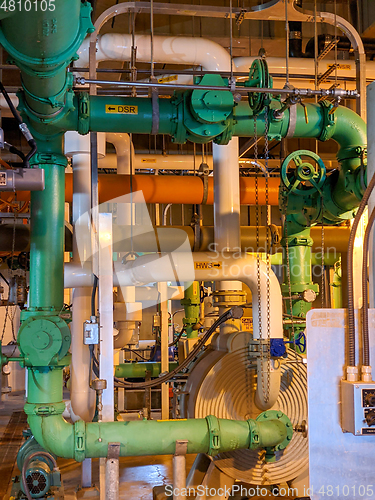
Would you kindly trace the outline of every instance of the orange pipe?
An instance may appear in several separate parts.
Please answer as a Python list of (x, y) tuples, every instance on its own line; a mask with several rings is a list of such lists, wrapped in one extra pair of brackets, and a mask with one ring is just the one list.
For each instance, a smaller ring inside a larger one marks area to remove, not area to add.
[[(150, 175), (133, 175), (132, 180), (132, 192), (141, 191), (147, 203), (176, 204), (201, 204), (203, 199), (203, 182), (200, 178), (192, 176)], [(103, 203), (130, 193), (130, 175), (102, 174), (99, 177), (99, 202)], [(255, 185), (255, 177), (240, 177), (240, 197), (242, 205), (255, 205), (256, 200)], [(278, 206), (278, 194), (280, 179), (273, 177), (268, 180), (268, 205)], [(264, 177), (258, 177), (258, 205), (266, 205), (265, 186), (266, 182)], [(72, 173), (66, 174), (65, 198), (67, 202), (71, 202), (73, 192)], [(208, 178), (208, 191), (207, 204), (213, 205), (213, 177)], [(24, 201), (30, 201), (30, 192), (17, 192), (17, 200)]]

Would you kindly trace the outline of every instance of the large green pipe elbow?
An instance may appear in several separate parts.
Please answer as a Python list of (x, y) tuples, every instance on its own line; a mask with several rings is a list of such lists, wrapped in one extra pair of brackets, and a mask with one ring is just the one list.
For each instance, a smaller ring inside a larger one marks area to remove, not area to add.
[[(108, 444), (112, 442), (120, 442), (120, 456), (174, 455), (177, 440), (188, 440), (187, 453), (206, 453), (212, 456), (237, 449), (252, 449), (265, 448), (284, 449), (291, 440), (293, 430), (289, 420), (282, 412), (265, 412), (259, 416), (260, 420), (241, 421), (221, 419), (211, 416), (201, 419), (196, 419), (165, 421), (146, 421), (84, 423), (82, 420), (70, 425), (59, 415), (28, 414), (28, 421), (31, 430), (38, 443), (46, 450), (62, 458), (73, 458), (78, 461), (82, 461), (86, 458), (106, 457), (108, 452)], [(48, 411), (44, 408), (39, 407), (38, 412)], [(27, 404), (25, 410), (29, 414)]]
[(91, 20), (91, 5), (87, 2), (83, 3), (79, 0), (56, 0), (44, 2), (31, 2), (32, 8), (27, 11), (25, 7), (25, 2), (15, 2), (15, 11), (12, 16), (1, 20), (0, 33), (0, 43), (21, 70), (22, 80), (28, 112), (48, 115), (54, 113), (65, 106), (70, 107), (66, 96), (72, 85), (72, 78), (67, 76), (66, 68), (75, 57), (77, 51), (86, 35), (94, 29)]

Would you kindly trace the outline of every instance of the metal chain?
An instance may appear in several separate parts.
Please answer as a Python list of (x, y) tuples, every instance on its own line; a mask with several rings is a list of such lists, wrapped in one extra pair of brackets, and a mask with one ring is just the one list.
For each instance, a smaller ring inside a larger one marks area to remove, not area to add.
[[(259, 341), (259, 350), (261, 367), (263, 368), (264, 354), (263, 346), (262, 321), (262, 309), (260, 297), (261, 297), (261, 282), (260, 275), (261, 255), (259, 251), (260, 244), (259, 243), (260, 237), (259, 233), (260, 229), (261, 207), (259, 205), (259, 196), (258, 173), (256, 171), (255, 182), (255, 194), (256, 216), (256, 252), (257, 274), (257, 283), (258, 305), (258, 319)], [(254, 153), (255, 163), (257, 163), (258, 157), (257, 125), (257, 116), (254, 114)], [(265, 395), (265, 389), (263, 369), (261, 369), (261, 375), (262, 391)], [(254, 316), (255, 311), (253, 311)]]
[(269, 108), (266, 106), (265, 113), (265, 177), (266, 175), (265, 184), (266, 220), (266, 262), (267, 284), (266, 294), (267, 298), (267, 343), (266, 347), (267, 351), (267, 372), (266, 387), (265, 402), (269, 402), (270, 388), (270, 376), (271, 366), (270, 343), (270, 281), (271, 261), (270, 246), (271, 248), (270, 239), (271, 213), (271, 208), (269, 204), (269, 173), (268, 166), (269, 152), (268, 129), (269, 128), (268, 117)]
[(291, 286), (290, 261), (290, 259), (288, 233), (286, 214), (283, 214), (283, 226), (285, 238), (286, 257), (287, 265), (287, 279), (289, 299), (290, 315), (292, 330), (292, 339), (295, 347), (295, 332), (294, 327), (293, 306)]

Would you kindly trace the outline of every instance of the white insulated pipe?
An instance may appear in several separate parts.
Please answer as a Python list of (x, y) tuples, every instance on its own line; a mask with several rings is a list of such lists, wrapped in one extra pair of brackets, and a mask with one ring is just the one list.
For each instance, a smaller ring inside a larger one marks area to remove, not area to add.
[[(159, 170), (163, 169), (170, 170), (194, 170), (194, 156), (189, 154), (140, 154), (135, 154), (134, 158), (133, 171), (138, 170)], [(115, 169), (117, 168), (117, 158), (115, 154), (108, 154), (102, 159), (100, 159), (98, 164), (100, 168)], [(206, 162), (212, 170), (212, 155), (206, 155)]]
[[(74, 415), (87, 422), (92, 421), (95, 411), (95, 392), (89, 386), (90, 366), (91, 368), (89, 346), (83, 344), (83, 323), (91, 317), (91, 288), (79, 287), (73, 290), (72, 297), (71, 350), (72, 354), (71, 369), (71, 407)], [(91, 183), (90, 160), (90, 135), (84, 136), (80, 135), (76, 132), (66, 132), (65, 137), (65, 154), (72, 157), (73, 177), (73, 201), (72, 205), (74, 234), (77, 234), (78, 225), (81, 221), (80, 217), (91, 209)], [(91, 241), (80, 242), (80, 246), (87, 255), (79, 255), (76, 237), (73, 237), (73, 261), (78, 263), (82, 260), (90, 258), (91, 246)], [(89, 235), (91, 233), (86, 229), (85, 234)]]
[[(228, 59), (230, 69), (230, 57), (227, 50), (220, 45), (210, 40), (197, 37), (171, 36), (153, 36), (153, 63), (182, 64), (196, 66), (202, 66), (205, 70), (212, 71), (228, 71)], [(133, 44), (131, 34), (118, 34), (111, 33), (98, 36), (97, 43), (96, 62), (112, 60), (117, 61), (131, 61), (131, 48)], [(151, 39), (150, 35), (135, 35), (134, 44), (137, 48), (137, 62), (151, 62)], [(73, 64), (77, 67), (88, 67), (89, 63), (89, 48), (90, 38), (88, 37), (83, 42), (78, 51), (79, 59)]]
[[(91, 317), (91, 301), (92, 285), (87, 285), (91, 288), (83, 287), (76, 287), (73, 291), (72, 303), (71, 346), (72, 357), (71, 368), (71, 398), (72, 418), (77, 420), (80, 418), (87, 422), (92, 421), (95, 411), (95, 392), (89, 387), (90, 365), (91, 367), (89, 347), (83, 344), (83, 323)], [(81, 216), (91, 211), (91, 181), (90, 158), (90, 134), (83, 136), (75, 132), (66, 132), (65, 137), (64, 153), (72, 158), (73, 176), (73, 217), (74, 235), (80, 234), (79, 247), (76, 237), (73, 238), (73, 262), (77, 263), (91, 261), (91, 248), (90, 229), (87, 225), (89, 218), (82, 218)], [(101, 155), (105, 154), (103, 134), (99, 134), (98, 147)], [(78, 225), (82, 223), (87, 224), (80, 232)]]
[[(215, 250), (219, 252), (230, 252), (241, 248), (240, 227), (240, 197), (239, 174), (238, 151), (238, 137), (234, 137), (227, 146), (219, 146), (213, 143), (214, 202), (214, 228)], [(219, 290), (242, 290), (242, 285), (235, 281), (219, 282)]]
[[(227, 253), (222, 255), (217, 252), (175, 252), (170, 253), (153, 254), (145, 255), (124, 264), (118, 261), (114, 263), (114, 286), (140, 286), (158, 282), (173, 281), (177, 279), (181, 282), (204, 281), (229, 281), (238, 280), (247, 285), (251, 290), (253, 311), (258, 311), (258, 302), (261, 301), (261, 310), (262, 336), (267, 339), (268, 333), (267, 304), (267, 280), (269, 285), (271, 301), (271, 312), (269, 326), (269, 338), (283, 338), (282, 311), (282, 299), (279, 281), (272, 270), (268, 274), (266, 264), (261, 260), (260, 267), (260, 292), (258, 296), (257, 269), (257, 258), (248, 255), (238, 258), (238, 254)], [(70, 288), (92, 285), (92, 275), (90, 265), (81, 266), (74, 263), (65, 263), (64, 280), (65, 288)], [(259, 330), (258, 313), (253, 316), (254, 339), (259, 339)]]
[[(139, 314), (140, 316), (142, 307), (136, 307), (135, 290), (134, 286), (127, 287), (118, 287), (118, 302), (122, 304), (124, 314), (122, 316), (127, 319), (117, 321), (117, 327), (119, 332), (114, 341), (115, 348), (121, 348), (130, 343), (136, 328), (136, 320), (140, 319)], [(129, 134), (123, 133), (106, 133), (106, 141), (114, 145), (116, 151), (117, 163), (117, 175), (130, 175), (134, 164), (134, 148), (131, 140)], [(117, 203), (117, 224), (123, 226), (135, 225), (135, 205), (130, 198), (130, 203)], [(134, 317), (133, 310), (140, 310)]]

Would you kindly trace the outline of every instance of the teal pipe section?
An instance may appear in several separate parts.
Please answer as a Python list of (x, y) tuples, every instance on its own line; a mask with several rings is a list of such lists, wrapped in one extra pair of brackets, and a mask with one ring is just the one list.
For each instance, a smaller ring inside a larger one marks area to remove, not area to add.
[(42, 2), (31, 2), (32, 8), (27, 11), (25, 7), (25, 2), (15, 2), (15, 11), (12, 16), (1, 20), (0, 31), (0, 43), (8, 53), (13, 61), (21, 70), (22, 81), (24, 89), (24, 98), (31, 114), (33, 113), (49, 115), (71, 107), (72, 91), (72, 76), (67, 74), (66, 68), (72, 60), (78, 59), (76, 53), (86, 35), (94, 30), (91, 20), (91, 5), (87, 2), (82, 2), (78, 0), (56, 0), (52, 2), (45, 2), (46, 9), (42, 9)]
[[(123, 363), (115, 366), (115, 376), (119, 378), (144, 378), (148, 375), (151, 377), (158, 377), (161, 372), (161, 362), (137, 362), (135, 363)], [(178, 362), (173, 362), (169, 364), (169, 371), (171, 371), (178, 367)]]
[[(59, 141), (47, 142), (38, 142), (38, 152), (31, 161), (39, 168), (45, 168), (45, 189), (41, 191), (32, 191), (31, 196), (30, 259), (30, 277), (29, 312), (60, 312), (63, 304), (64, 223), (65, 189), (65, 168), (67, 164), (67, 159), (62, 153), (62, 137)], [(60, 152), (50, 153), (49, 148)]]

